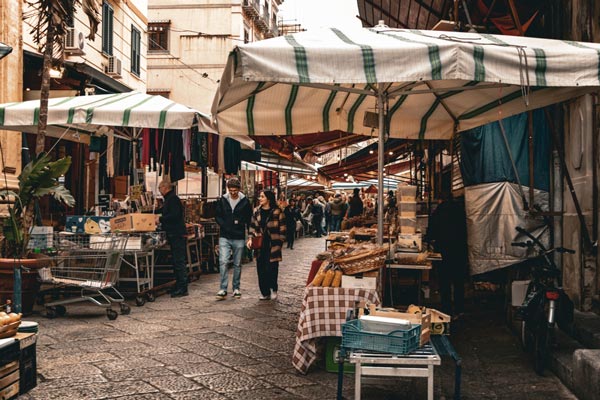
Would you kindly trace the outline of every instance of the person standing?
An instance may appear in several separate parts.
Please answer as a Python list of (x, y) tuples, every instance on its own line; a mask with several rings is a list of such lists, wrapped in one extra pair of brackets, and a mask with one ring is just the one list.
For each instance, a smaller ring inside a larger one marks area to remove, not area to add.
[(449, 197), (442, 202), (431, 215), (427, 232), (427, 240), (433, 243), (435, 249), (441, 253), (442, 261), (437, 263), (439, 274), (442, 309), (444, 313), (458, 317), (464, 312), (464, 286), (468, 268), (467, 232), (465, 207), (463, 203)]
[(186, 229), (184, 219), (184, 210), (180, 199), (175, 193), (172, 183), (167, 180), (162, 180), (159, 185), (159, 190), (164, 200), (162, 208), (157, 211), (162, 215), (156, 215), (155, 219), (157, 224), (160, 223), (166, 234), (171, 251), (174, 275), (175, 279), (175, 285), (171, 293), (171, 297), (179, 297), (188, 296), (188, 280), (185, 262), (185, 256), (186, 252), (185, 245), (185, 241)]
[[(286, 227), (284, 213), (277, 205), (273, 191), (265, 190), (259, 194), (259, 205), (255, 208), (250, 224), (249, 235), (252, 237), (262, 236), (262, 247), (258, 249), (257, 266), (258, 281), (261, 294), (258, 300), (274, 300), (277, 298), (278, 286), (278, 276), (279, 262), (282, 261), (282, 246), (286, 231)], [(246, 245), (249, 249), (251, 246), (251, 238), (249, 238)]]
[(331, 212), (331, 224), (330, 231), (337, 232), (341, 231), (341, 221), (347, 210), (347, 204), (344, 202), (340, 193), (336, 193), (333, 199), (330, 201), (329, 205)]
[(360, 197), (360, 189), (354, 188), (353, 195), (349, 202), (349, 205), (347, 214), (347, 218), (357, 217), (362, 215), (364, 207), (363, 202)]
[(324, 207), (318, 199), (314, 199), (313, 204), (311, 208), (312, 218), (312, 222), (313, 226), (316, 230), (315, 237), (320, 238), (323, 233), (322, 224), (324, 212)]
[(228, 263), (233, 262), (233, 274), (232, 283), (233, 297), (237, 299), (241, 298), (240, 284), (241, 276), (241, 261), (244, 245), (246, 230), (250, 223), (250, 219), (252, 212), (252, 208), (247, 198), (240, 191), (241, 185), (239, 180), (235, 178), (230, 178), (226, 184), (228, 192), (219, 199), (216, 206), (216, 220), (220, 228), (219, 251), (220, 288), (216, 295), (217, 300), (224, 300), (227, 295), (229, 273), (228, 272)]
[(292, 249), (294, 244), (296, 229), (296, 222), (301, 220), (301, 218), (299, 210), (296, 206), (296, 202), (292, 197), (288, 203), (284, 210), (286, 226), (287, 248)]

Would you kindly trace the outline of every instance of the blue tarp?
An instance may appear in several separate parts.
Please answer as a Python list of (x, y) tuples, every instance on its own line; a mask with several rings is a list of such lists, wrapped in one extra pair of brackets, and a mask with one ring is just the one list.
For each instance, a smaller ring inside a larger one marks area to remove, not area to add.
[[(461, 160), (460, 164), (464, 185), (469, 186), (485, 183), (500, 182), (507, 181), (517, 183), (498, 121), (483, 126), (461, 132)], [(533, 110), (534, 146), (534, 187), (545, 191), (549, 191), (550, 175), (551, 135), (545, 118), (543, 109)], [(519, 176), (522, 185), (529, 186), (528, 121), (526, 112), (502, 120), (511, 151)]]

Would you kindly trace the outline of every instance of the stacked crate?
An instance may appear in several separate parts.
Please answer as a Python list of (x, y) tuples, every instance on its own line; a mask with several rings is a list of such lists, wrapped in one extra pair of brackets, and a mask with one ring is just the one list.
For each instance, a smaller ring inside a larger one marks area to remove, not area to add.
[(415, 234), (417, 226), (417, 209), (416, 194), (417, 188), (414, 186), (399, 184), (397, 188), (398, 224), (400, 233), (405, 234)]

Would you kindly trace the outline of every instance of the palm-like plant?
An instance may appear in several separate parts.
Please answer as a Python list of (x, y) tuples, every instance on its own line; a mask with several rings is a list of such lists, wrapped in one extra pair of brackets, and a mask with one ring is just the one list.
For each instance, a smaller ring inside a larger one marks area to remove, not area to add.
[(14, 197), (15, 201), (14, 207), (9, 208), (10, 217), (4, 221), (3, 232), (8, 244), (7, 255), (12, 255), (21, 258), (26, 255), (30, 234), (30, 229), (33, 225), (34, 219), (34, 200), (47, 195), (53, 195), (56, 200), (70, 206), (75, 205), (75, 200), (69, 191), (59, 182), (59, 178), (67, 172), (71, 164), (71, 157), (66, 157), (52, 162), (49, 155), (42, 152), (33, 160), (24, 167), (19, 177), (19, 194), (7, 190), (0, 192), (0, 197)]
[(54, 64), (61, 64), (64, 58), (64, 38), (70, 25), (69, 24), (77, 8), (83, 4), (83, 10), (88, 16), (90, 23), (90, 33), (88, 37), (93, 40), (100, 20), (98, 10), (97, 0), (23, 0), (31, 9), (25, 13), (24, 18), (33, 20), (31, 33), (34, 41), (39, 47), (43, 55), (43, 61), (42, 78), (40, 90), (40, 104), (38, 126), (38, 132), (36, 140), (36, 154), (43, 153), (47, 126), (48, 104), (50, 86), (50, 71)]

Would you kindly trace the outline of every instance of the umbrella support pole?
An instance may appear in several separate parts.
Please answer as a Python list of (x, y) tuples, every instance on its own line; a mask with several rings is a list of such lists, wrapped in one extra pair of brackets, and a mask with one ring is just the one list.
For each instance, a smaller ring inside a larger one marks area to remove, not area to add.
[(380, 83), (377, 93), (377, 107), (379, 123), (378, 136), (378, 183), (377, 206), (377, 243), (382, 246), (383, 242), (383, 202), (384, 182), (383, 178), (384, 166), (385, 136), (385, 124), (384, 107), (385, 95), (383, 91), (385, 83)]

